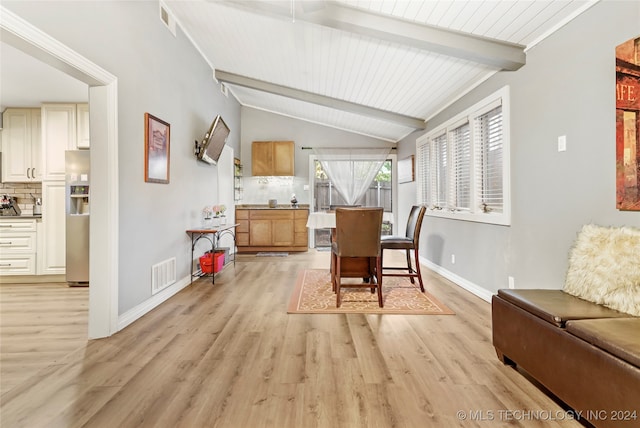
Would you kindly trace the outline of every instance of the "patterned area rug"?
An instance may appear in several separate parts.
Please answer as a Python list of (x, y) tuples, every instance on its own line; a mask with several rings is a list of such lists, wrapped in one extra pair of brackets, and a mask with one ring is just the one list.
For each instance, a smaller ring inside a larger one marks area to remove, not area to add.
[[(383, 277), (383, 308), (378, 307), (377, 293), (372, 293), (363, 283), (363, 288), (350, 288), (342, 290), (342, 303), (340, 308), (336, 308), (336, 294), (332, 291), (330, 272), (324, 269), (302, 270), (298, 276), (295, 288), (292, 294), (287, 313), (312, 313), (316, 314), (347, 313), (426, 315), (452, 315), (456, 314), (427, 292), (421, 293), (418, 284), (411, 284), (409, 278), (395, 277)], [(360, 278), (344, 279), (343, 283), (350, 281), (362, 282)]]

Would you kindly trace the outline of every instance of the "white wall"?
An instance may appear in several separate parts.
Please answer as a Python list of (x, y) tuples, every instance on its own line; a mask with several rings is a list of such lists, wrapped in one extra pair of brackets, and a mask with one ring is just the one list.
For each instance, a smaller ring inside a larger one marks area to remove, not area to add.
[[(577, 233), (584, 223), (640, 226), (640, 213), (616, 211), (615, 164), (615, 46), (640, 34), (640, 2), (608, 1), (598, 3), (554, 34), (527, 52), (527, 64), (519, 71), (499, 73), (428, 122), (427, 132), (505, 85), (511, 86), (511, 147), (512, 225), (508, 227), (429, 217), (425, 218), (420, 248), (421, 256), (459, 277), (490, 292), (507, 287), (507, 276), (514, 276), (516, 288), (562, 288), (566, 272), (568, 253)], [(416, 132), (399, 143), (399, 159), (415, 151)], [(567, 135), (567, 152), (557, 152), (557, 137)], [(401, 190), (401, 206), (416, 200), (416, 196)], [(451, 265), (451, 254), (456, 254), (456, 263)]]
[[(184, 230), (199, 225), (201, 208), (218, 202), (217, 167), (197, 162), (193, 153), (194, 140), (201, 140), (215, 115), (221, 113), (232, 132), (227, 143), (238, 153), (240, 146), (240, 105), (232, 98), (225, 98), (212, 78), (212, 70), (181, 31), (174, 37), (159, 20), (158, 1), (94, 2), (64, 2), (2, 1), (4, 6), (114, 75), (118, 77), (119, 205), (119, 315), (151, 299), (151, 265), (176, 256), (179, 279), (189, 275), (190, 241)], [(146, 111), (171, 124), (170, 184), (144, 183), (144, 115)]]

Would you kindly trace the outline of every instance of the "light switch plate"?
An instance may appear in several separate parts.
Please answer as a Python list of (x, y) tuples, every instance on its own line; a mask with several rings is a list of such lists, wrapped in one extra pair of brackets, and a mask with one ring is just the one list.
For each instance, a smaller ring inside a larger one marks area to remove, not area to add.
[(567, 150), (567, 142), (566, 135), (564, 135), (558, 137), (558, 152), (563, 152)]

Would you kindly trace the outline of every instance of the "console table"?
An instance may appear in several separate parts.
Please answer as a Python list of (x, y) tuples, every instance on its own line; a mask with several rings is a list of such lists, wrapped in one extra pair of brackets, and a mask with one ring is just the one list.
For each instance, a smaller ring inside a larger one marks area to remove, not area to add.
[(190, 261), (191, 265), (191, 283), (194, 277), (200, 277), (208, 275), (211, 275), (213, 285), (215, 282), (215, 272), (208, 274), (204, 273), (200, 268), (194, 273), (193, 264), (193, 256), (196, 243), (201, 239), (207, 239), (211, 244), (212, 255), (215, 251), (219, 241), (222, 236), (228, 235), (232, 237), (234, 241), (234, 252), (233, 259), (234, 267), (236, 258), (235, 251), (236, 241), (235, 230), (238, 224), (233, 224), (231, 225), (220, 226), (213, 229), (202, 229), (204, 228), (186, 230), (186, 233), (190, 235), (191, 239), (191, 257)]

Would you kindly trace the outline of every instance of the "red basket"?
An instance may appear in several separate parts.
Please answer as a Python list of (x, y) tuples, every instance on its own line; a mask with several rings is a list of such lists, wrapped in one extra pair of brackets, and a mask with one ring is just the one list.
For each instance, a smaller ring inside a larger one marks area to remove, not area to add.
[(221, 271), (224, 265), (224, 252), (215, 252), (213, 258), (214, 272), (216, 273)]
[(213, 253), (206, 253), (200, 257), (200, 266), (203, 273), (207, 274), (216, 273), (221, 271), (224, 265), (224, 252), (217, 252)]
[(211, 253), (205, 253), (204, 255), (199, 258), (200, 262), (200, 266), (203, 273), (213, 273), (213, 254)]

